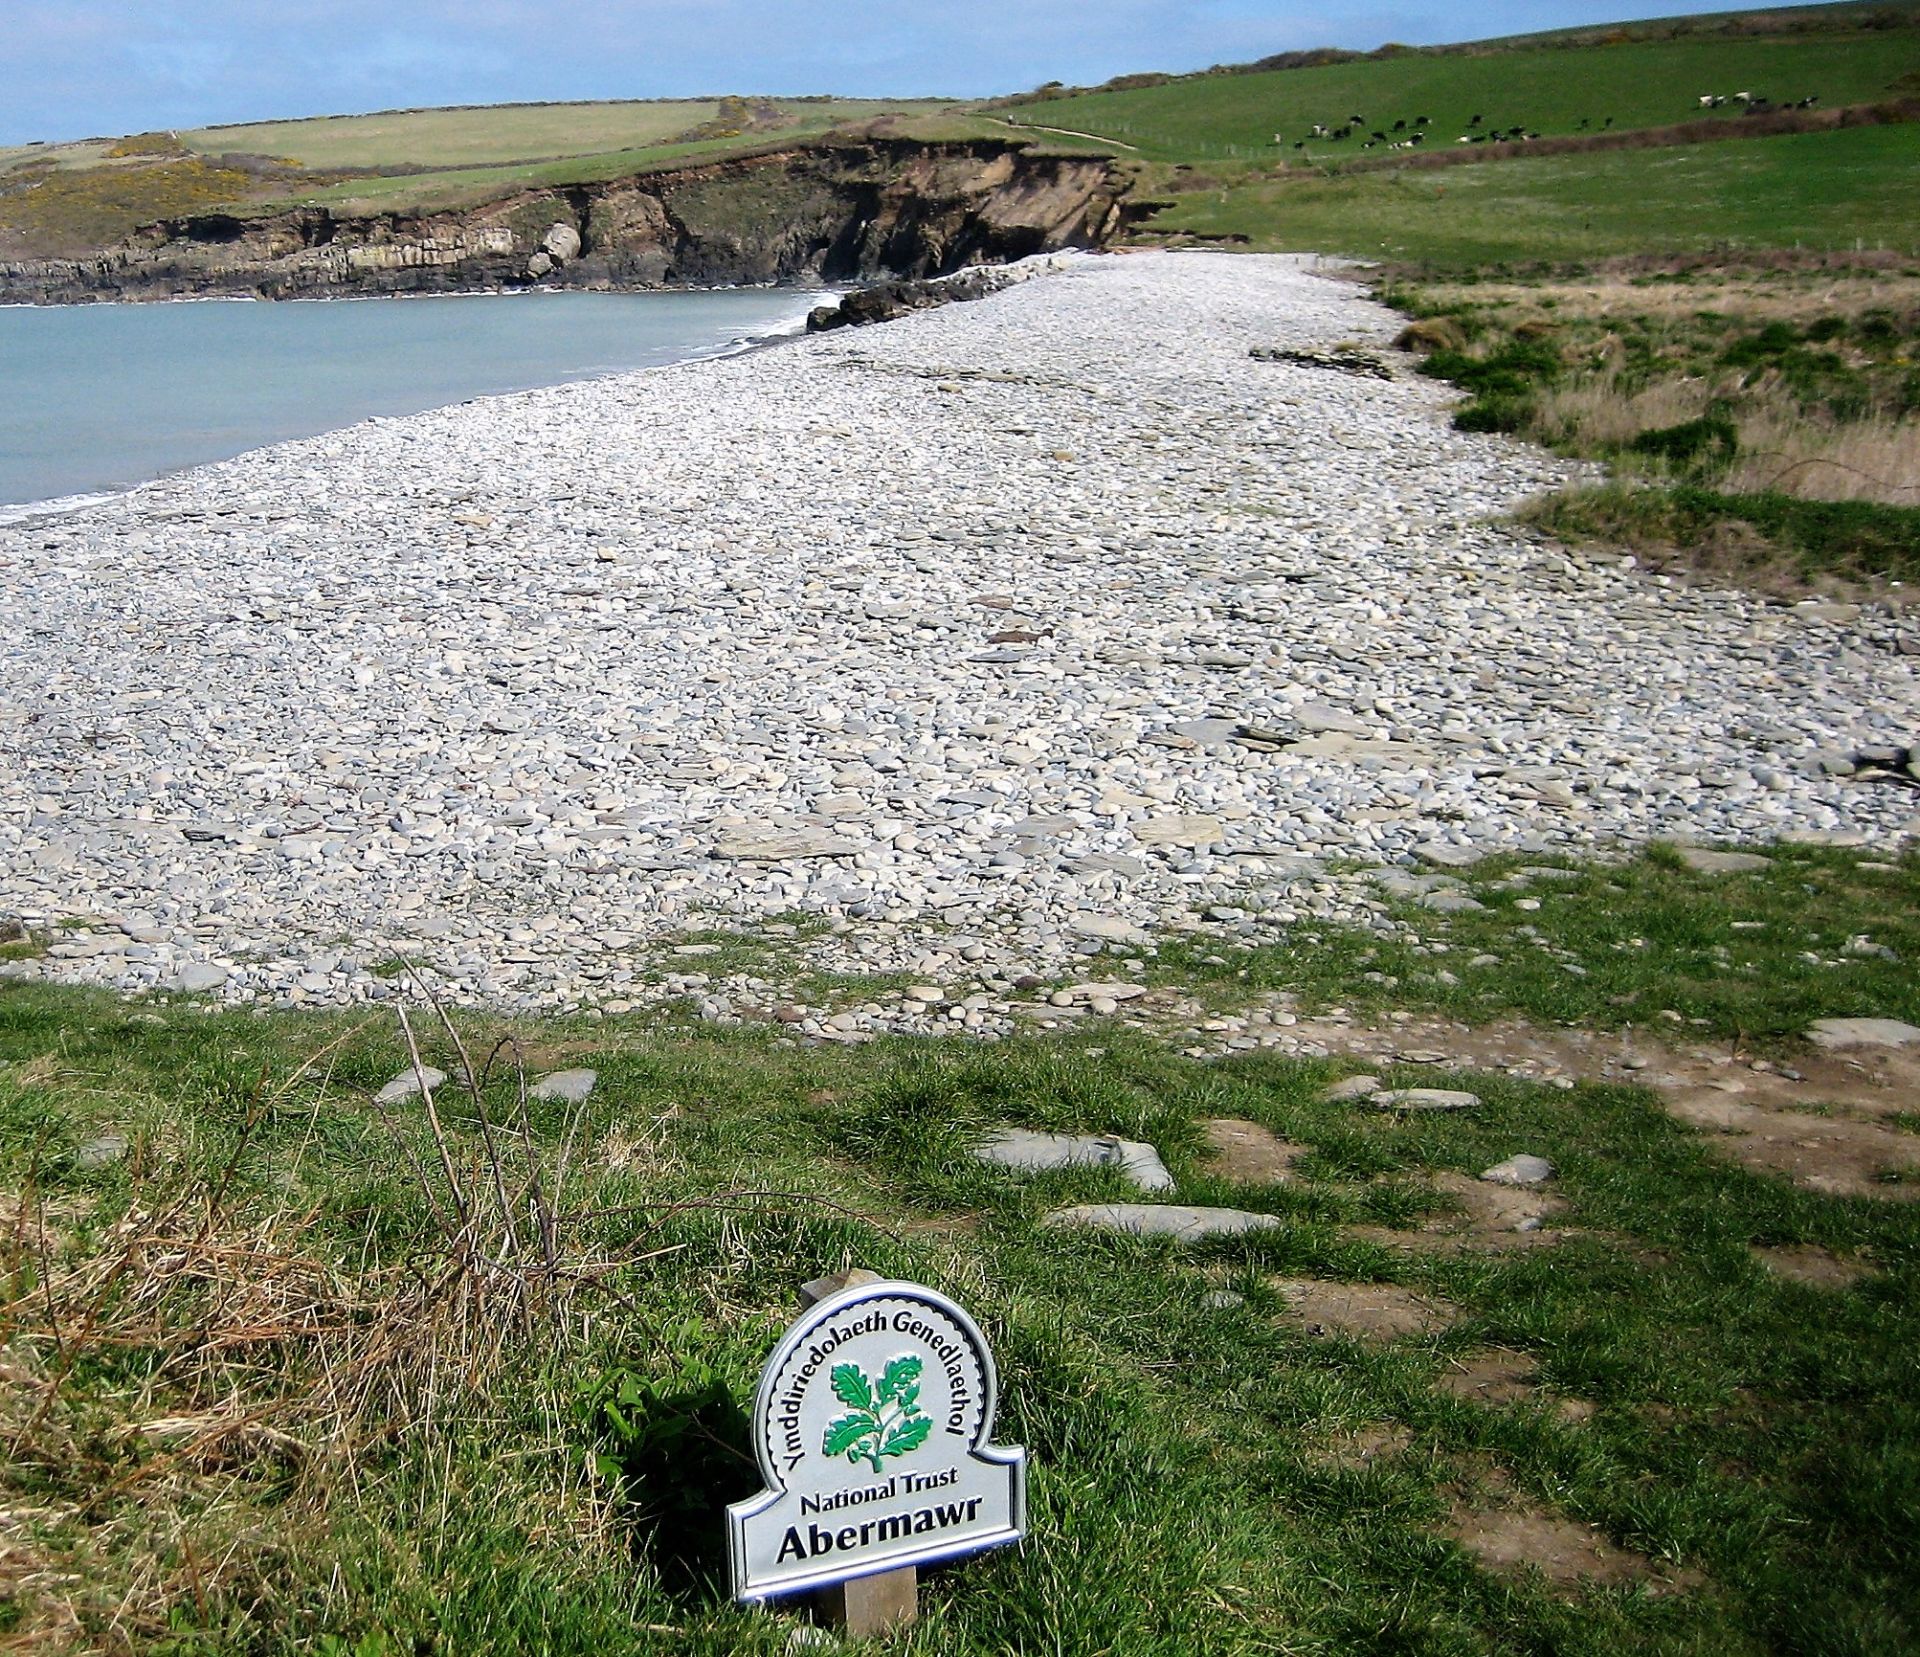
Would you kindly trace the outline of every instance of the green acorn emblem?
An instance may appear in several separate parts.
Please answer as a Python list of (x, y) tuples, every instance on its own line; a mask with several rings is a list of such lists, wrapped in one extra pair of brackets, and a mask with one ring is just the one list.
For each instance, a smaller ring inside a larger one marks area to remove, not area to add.
[(822, 1448), (828, 1457), (846, 1456), (849, 1462), (869, 1461), (875, 1474), (883, 1471), (883, 1458), (903, 1456), (919, 1448), (929, 1436), (933, 1421), (918, 1409), (919, 1379), (924, 1365), (918, 1356), (901, 1356), (888, 1363), (876, 1384), (858, 1364), (846, 1363), (834, 1367), (830, 1380), (834, 1394), (851, 1411), (828, 1424)]

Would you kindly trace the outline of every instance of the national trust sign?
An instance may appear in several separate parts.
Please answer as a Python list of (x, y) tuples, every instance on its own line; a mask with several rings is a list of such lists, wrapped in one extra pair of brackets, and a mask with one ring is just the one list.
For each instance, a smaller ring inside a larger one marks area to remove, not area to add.
[(1025, 1451), (989, 1443), (997, 1399), (992, 1357), (976, 1324), (957, 1304), (931, 1289), (900, 1281), (878, 1281), (843, 1290), (818, 1303), (791, 1326), (764, 1366), (752, 1418), (755, 1446), (766, 1487), (759, 1496), (728, 1507), (731, 1571), (736, 1599), (749, 1602), (1018, 1541), (1025, 1527)]

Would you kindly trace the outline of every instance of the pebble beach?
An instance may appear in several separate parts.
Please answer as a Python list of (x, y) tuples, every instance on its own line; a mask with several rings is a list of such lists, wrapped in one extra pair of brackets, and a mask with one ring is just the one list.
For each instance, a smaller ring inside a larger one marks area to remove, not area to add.
[[(344, 1005), (394, 994), (393, 961), (420, 962), (450, 1000), (518, 1010), (626, 1010), (673, 994), (720, 1020), (752, 1012), (753, 986), (718, 982), (687, 937), (718, 929), (801, 938), (821, 968), (968, 982), (940, 1011), (957, 1028), (1000, 1029), (1000, 991), (1022, 975), (1124, 977), (1167, 928), (1264, 943), (1318, 920), (1383, 925), (1388, 892), (1446, 898), (1446, 872), (1489, 853), (1584, 854), (1665, 839), (1754, 842), (1794, 835), (1893, 848), (1920, 827), (1920, 795), (1858, 772), (1920, 742), (1920, 626), (1898, 611), (1721, 592), (1557, 545), (1506, 521), (1516, 503), (1592, 472), (1514, 442), (1450, 429), (1450, 392), (1387, 348), (1401, 321), (1335, 268), (1300, 259), (1179, 252), (1077, 257), (994, 297), (742, 355), (473, 402), (256, 451), (80, 510), (0, 527), (0, 917), (56, 942), (0, 974), (280, 1005)], [(1252, 355), (1352, 343), (1397, 363), (1391, 380)], [(796, 1030), (848, 1037), (885, 1020), (795, 1010)]]

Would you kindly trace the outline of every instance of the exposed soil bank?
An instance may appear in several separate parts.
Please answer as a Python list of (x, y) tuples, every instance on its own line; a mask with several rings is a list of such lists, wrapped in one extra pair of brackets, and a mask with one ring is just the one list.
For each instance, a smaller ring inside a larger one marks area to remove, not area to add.
[(578, 288), (699, 287), (898, 276), (923, 277), (1065, 248), (1101, 246), (1122, 226), (1128, 182), (1105, 157), (1047, 156), (998, 142), (941, 146), (865, 140), (854, 144), (803, 148), (593, 184), (530, 190), (462, 210), (343, 217), (322, 206), (251, 217), (214, 214), (162, 221), (91, 258), (0, 263), (0, 299), (46, 303), (216, 295), (268, 297), (490, 290), (537, 284)]

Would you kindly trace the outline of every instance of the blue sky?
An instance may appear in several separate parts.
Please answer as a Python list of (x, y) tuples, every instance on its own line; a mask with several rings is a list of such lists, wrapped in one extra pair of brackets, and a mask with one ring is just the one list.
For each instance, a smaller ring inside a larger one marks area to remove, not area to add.
[(1358, 0), (573, 0), (62, 0), (0, 0), (0, 143), (423, 105), (750, 92), (973, 96), (1017, 90), (1054, 78), (1082, 84), (1138, 69), (1184, 70), (1318, 44), (1368, 48), (1389, 40), (1417, 44), (1477, 38), (1589, 22), (1725, 8), (1726, 1), (1492, 0), (1476, 5)]

